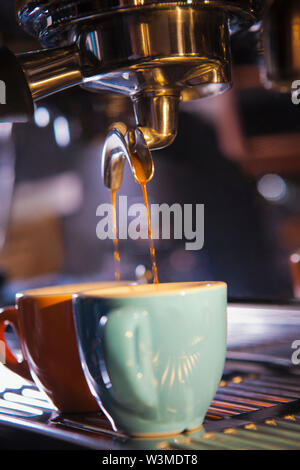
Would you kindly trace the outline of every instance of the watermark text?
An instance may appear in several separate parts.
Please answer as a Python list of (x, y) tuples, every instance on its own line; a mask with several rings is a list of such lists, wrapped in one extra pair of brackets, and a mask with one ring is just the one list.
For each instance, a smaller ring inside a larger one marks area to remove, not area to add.
[[(204, 245), (204, 204), (183, 204), (175, 203), (171, 205), (164, 203), (162, 204), (151, 204), (149, 209), (150, 213), (152, 236), (154, 240), (158, 239), (169, 240), (173, 237), (176, 241), (186, 239), (185, 250), (201, 250)], [(134, 240), (143, 239), (148, 239), (148, 217), (145, 205), (140, 203), (128, 205), (127, 196), (120, 196), (118, 208), (119, 216), (117, 222), (119, 239), (130, 239)], [(112, 204), (106, 203), (98, 206), (96, 212), (96, 216), (101, 218), (96, 227), (96, 235), (100, 240), (109, 239), (114, 239), (115, 235), (113, 223), (113, 208)]]
[(4, 104), (5, 106), (6, 102), (6, 85), (4, 81), (2, 80), (0, 80), (0, 104)]
[(294, 340), (291, 346), (291, 348), (295, 350), (292, 354), (291, 359), (292, 364), (295, 365), (299, 365), (300, 363), (300, 340)]

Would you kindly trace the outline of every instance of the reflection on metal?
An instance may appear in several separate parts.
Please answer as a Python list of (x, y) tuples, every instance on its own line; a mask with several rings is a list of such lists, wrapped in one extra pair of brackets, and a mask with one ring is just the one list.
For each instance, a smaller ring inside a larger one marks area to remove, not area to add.
[(296, 421), (296, 419), (294, 415), (286, 415), (285, 417), (284, 415), (284, 419), (292, 421)]
[(32, 96), (35, 101), (65, 89), (82, 83), (83, 77), (80, 65), (79, 50), (74, 46), (67, 47), (53, 50), (45, 50), (29, 53), (22, 54), (18, 55), (18, 59), (27, 78), (29, 86)]

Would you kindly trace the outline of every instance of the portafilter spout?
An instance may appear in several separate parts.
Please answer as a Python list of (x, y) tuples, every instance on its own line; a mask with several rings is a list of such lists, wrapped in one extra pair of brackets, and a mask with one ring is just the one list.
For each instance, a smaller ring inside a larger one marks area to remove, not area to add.
[(126, 159), (129, 164), (134, 177), (137, 183), (142, 184), (146, 183), (153, 177), (154, 171), (154, 166), (151, 153), (143, 136), (142, 131), (138, 128), (125, 130), (124, 125), (116, 125), (111, 128), (105, 140), (102, 152), (102, 175), (103, 181), (106, 187), (113, 191), (119, 190), (122, 184), (123, 172)]

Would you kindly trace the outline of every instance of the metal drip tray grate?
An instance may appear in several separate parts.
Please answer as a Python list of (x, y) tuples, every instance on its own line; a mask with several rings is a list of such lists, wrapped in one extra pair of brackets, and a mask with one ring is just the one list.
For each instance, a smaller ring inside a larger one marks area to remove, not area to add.
[(0, 394), (0, 423), (10, 425), (44, 434), (61, 440), (78, 444), (85, 448), (97, 449), (114, 448), (146, 448), (190, 449), (214, 448), (227, 449), (285, 449), (300, 448), (300, 382), (297, 377), (286, 377), (273, 375), (251, 374), (230, 375), (227, 371), (208, 410), (203, 427), (195, 433), (179, 435), (166, 440), (133, 440), (113, 431), (109, 422), (102, 413), (58, 415), (36, 387), (27, 385), (17, 390), (8, 389)]

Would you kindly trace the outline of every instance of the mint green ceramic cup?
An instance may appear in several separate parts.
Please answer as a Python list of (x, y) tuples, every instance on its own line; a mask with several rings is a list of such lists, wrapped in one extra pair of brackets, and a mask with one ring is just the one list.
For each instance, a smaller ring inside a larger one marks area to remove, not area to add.
[(225, 360), (227, 329), (226, 325), (227, 293), (226, 284), (221, 282), (200, 282), (196, 283), (174, 283), (154, 285), (118, 286), (114, 288), (91, 291), (74, 296), (74, 314), (78, 345), (84, 372), (91, 391), (103, 412), (108, 416), (114, 428), (133, 436), (154, 436), (174, 434), (198, 428), (203, 422), (206, 412), (215, 393), (222, 375)]

